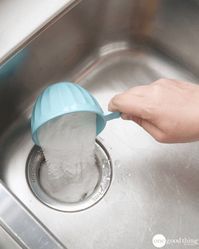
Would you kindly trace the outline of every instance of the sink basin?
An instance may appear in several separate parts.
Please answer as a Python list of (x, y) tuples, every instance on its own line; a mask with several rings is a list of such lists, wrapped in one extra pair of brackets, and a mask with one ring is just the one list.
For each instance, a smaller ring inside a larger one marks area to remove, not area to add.
[(8, 235), (2, 227), (0, 227), (0, 236), (1, 240), (0, 243), (0, 247), (4, 249), (11, 249), (9, 248), (16, 249), (21, 249), (21, 247)]
[[(199, 245), (199, 159), (198, 155), (199, 147), (199, 142), (180, 144), (160, 144), (135, 123), (129, 121), (117, 120), (109, 122), (104, 130), (97, 138), (99, 142), (105, 148), (112, 163), (112, 179), (106, 194), (96, 203), (87, 209), (73, 212), (61, 211), (44, 204), (32, 191), (27, 176), (27, 158), (34, 145), (31, 139), (30, 124), (30, 116), (34, 100), (43, 88), (52, 83), (62, 81), (71, 81), (79, 84), (91, 92), (97, 99), (106, 112), (109, 99), (116, 94), (136, 85), (147, 84), (160, 78), (173, 78), (193, 82), (199, 82), (199, 55), (198, 51), (199, 37), (198, 27), (199, 19), (199, 5), (197, 1), (175, 0), (150, 1), (140, 0), (83, 0), (71, 9), (67, 9), (21, 46), (2, 66), (0, 72), (0, 113), (1, 117), (0, 128), (0, 178), (8, 189), (67, 249), (112, 249), (153, 248), (152, 239), (155, 234), (162, 234), (169, 240), (182, 238), (193, 239), (196, 247)], [(170, 248), (183, 248), (182, 244), (173, 242)]]

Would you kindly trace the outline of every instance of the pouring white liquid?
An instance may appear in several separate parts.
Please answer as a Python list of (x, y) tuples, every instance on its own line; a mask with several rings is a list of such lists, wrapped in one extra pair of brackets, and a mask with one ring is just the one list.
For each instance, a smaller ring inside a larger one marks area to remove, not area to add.
[(53, 197), (59, 200), (67, 202), (78, 202), (91, 194), (97, 185), (99, 174), (98, 170), (95, 164), (95, 159), (94, 154), (95, 148), (96, 126), (96, 114), (88, 112), (78, 112), (61, 116), (49, 121), (40, 128), (38, 134), (38, 138), (46, 159), (46, 163), (42, 168), (40, 174), (40, 182), (44, 190)]

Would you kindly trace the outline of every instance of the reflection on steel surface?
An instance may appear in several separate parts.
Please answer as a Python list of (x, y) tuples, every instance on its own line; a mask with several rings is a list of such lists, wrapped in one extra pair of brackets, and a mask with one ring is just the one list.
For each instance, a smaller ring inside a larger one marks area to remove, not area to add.
[(37, 248), (38, 249), (66, 249), (45, 227), (21, 204), (19, 200), (17, 200), (11, 192), (0, 182), (0, 201), (1, 205), (0, 210), (0, 224), (16, 241), (22, 248), (33, 249)]

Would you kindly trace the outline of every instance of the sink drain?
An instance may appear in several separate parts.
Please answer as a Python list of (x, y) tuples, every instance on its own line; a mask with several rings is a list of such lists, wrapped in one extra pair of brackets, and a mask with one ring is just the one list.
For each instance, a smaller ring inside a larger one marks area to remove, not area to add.
[[(92, 206), (100, 200), (104, 196), (108, 189), (110, 185), (112, 177), (112, 168), (111, 161), (109, 155), (103, 145), (98, 141), (96, 141), (95, 156), (95, 163), (94, 167), (96, 167), (97, 176), (94, 188), (91, 193), (86, 193), (82, 192), (82, 197), (79, 201), (75, 202), (71, 202), (63, 199), (56, 195), (56, 190), (54, 193), (53, 189), (56, 189), (56, 181), (53, 183), (55, 188), (51, 189), (44, 179), (47, 175), (47, 167), (43, 153), (40, 147), (35, 145), (32, 149), (27, 160), (26, 169), (26, 173), (28, 182), (31, 189), (35, 196), (42, 202), (48, 206), (57, 210), (69, 212), (73, 212), (83, 210), (88, 208)], [(66, 185), (63, 184), (62, 193), (67, 192)], [(93, 179), (90, 180), (93, 181)]]

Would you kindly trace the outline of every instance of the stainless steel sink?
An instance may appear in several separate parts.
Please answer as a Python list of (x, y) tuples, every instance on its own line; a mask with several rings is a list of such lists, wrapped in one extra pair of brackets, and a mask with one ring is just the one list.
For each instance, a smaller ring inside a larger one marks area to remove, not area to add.
[[(72, 212), (64, 212), (49, 207), (39, 200), (31, 190), (26, 175), (26, 161), (33, 146), (30, 129), (30, 118), (33, 102), (40, 91), (49, 84), (65, 80), (76, 82), (92, 92), (105, 110), (111, 97), (118, 93), (136, 85), (145, 84), (163, 77), (180, 79), (197, 83), (199, 78), (199, 55), (198, 51), (199, 37), (199, 6), (198, 1), (190, 0), (122, 0), (83, 0), (72, 9), (67, 9), (31, 38), (2, 65), (0, 72), (0, 177), (9, 191), (14, 194), (33, 216), (66, 247), (70, 249), (112, 249), (153, 248), (152, 239), (155, 234), (162, 234), (168, 239), (193, 239), (195, 248), (199, 248), (199, 143), (175, 144), (161, 144), (157, 142), (141, 128), (132, 122), (120, 120), (110, 121), (104, 131), (99, 135), (98, 140), (106, 149), (112, 161), (112, 182), (107, 192), (99, 202), (84, 211)], [(173, 242), (164, 248), (185, 248), (189, 246)]]

